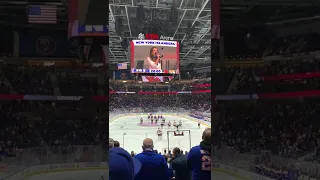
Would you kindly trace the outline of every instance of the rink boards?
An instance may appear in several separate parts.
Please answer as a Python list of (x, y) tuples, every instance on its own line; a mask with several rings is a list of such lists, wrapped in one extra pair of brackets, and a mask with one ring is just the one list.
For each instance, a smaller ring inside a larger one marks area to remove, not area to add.
[[(72, 163), (54, 164), (50, 164), (35, 166), (31, 166), (24, 169), (20, 171), (3, 178), (0, 179), (3, 180), (30, 180), (34, 179), (32, 177), (43, 174), (53, 173), (58, 172), (62, 173), (64, 172), (68, 172), (93, 171), (98, 170), (104, 173), (107, 178), (108, 176), (107, 162), (85, 162), (83, 163)], [(46, 177), (45, 179), (49, 180), (47, 176), (43, 175)], [(78, 180), (80, 179), (74, 178)]]

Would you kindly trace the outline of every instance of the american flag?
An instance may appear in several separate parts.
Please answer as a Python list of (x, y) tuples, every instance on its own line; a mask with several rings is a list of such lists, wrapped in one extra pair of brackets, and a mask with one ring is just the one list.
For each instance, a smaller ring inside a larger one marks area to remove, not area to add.
[(119, 70), (123, 69), (127, 69), (127, 63), (118, 63), (117, 66)]
[(56, 24), (57, 22), (57, 8), (56, 6), (48, 5), (31, 5), (29, 6), (28, 7), (28, 23), (41, 24)]

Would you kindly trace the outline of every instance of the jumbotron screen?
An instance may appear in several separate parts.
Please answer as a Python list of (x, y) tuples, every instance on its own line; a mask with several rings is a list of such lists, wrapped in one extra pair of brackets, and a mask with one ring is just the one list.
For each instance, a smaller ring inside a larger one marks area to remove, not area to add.
[(176, 41), (152, 40), (131, 40), (131, 73), (146, 73), (150, 74), (154, 73), (159, 74), (179, 74), (180, 69), (179, 64), (179, 43)]

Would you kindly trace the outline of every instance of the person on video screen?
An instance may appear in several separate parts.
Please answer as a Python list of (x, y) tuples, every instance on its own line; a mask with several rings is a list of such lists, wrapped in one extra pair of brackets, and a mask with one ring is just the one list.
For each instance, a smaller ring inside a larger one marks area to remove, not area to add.
[(150, 69), (154, 69), (161, 70), (160, 55), (158, 51), (158, 48), (154, 47), (153, 46), (150, 50), (149, 58), (148, 56), (146, 60), (146, 61), (148, 65), (149, 70)]

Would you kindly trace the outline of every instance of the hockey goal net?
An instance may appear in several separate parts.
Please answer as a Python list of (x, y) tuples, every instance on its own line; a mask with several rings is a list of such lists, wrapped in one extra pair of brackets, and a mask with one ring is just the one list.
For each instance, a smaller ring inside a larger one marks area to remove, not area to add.
[[(177, 145), (178, 145), (177, 142), (176, 142), (176, 145), (171, 144), (171, 141), (177, 141), (178, 140), (176, 140), (171, 138), (185, 138), (183, 139), (187, 138), (188, 140), (189, 145), (186, 146), (189, 146), (189, 151), (191, 148), (191, 131), (189, 130), (182, 130), (178, 129), (180, 130), (167, 131), (167, 148), (164, 149), (171, 150), (171, 152), (173, 148), (178, 147), (176, 146)], [(187, 150), (185, 146), (184, 149), (181, 150)]]

